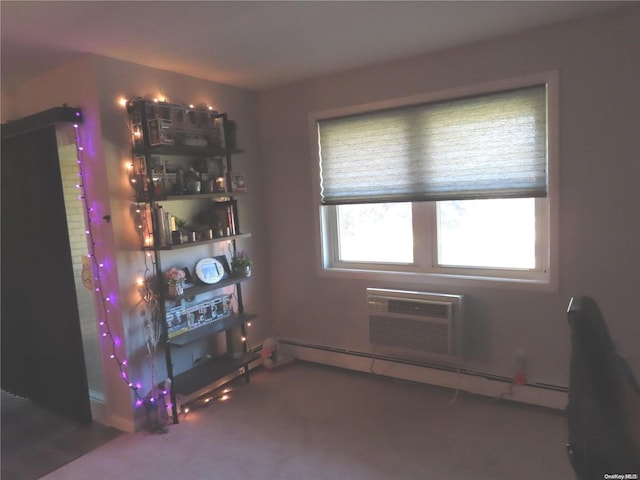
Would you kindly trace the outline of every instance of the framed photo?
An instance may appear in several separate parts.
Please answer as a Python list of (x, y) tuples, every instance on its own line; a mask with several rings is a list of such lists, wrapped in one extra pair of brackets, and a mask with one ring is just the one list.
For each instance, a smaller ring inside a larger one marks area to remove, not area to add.
[(188, 288), (193, 286), (194, 285), (194, 281), (189, 269), (189, 268), (185, 267), (180, 269), (181, 270), (185, 273), (184, 285), (184, 288)]
[(227, 273), (223, 263), (220, 262), (217, 258), (211, 257), (204, 257), (197, 262), (195, 268), (195, 273), (198, 280), (205, 284), (209, 284), (209, 285), (217, 283), (225, 277)]
[(213, 257), (216, 259), (221, 263), (224, 269), (225, 273), (223, 277), (224, 278), (226, 278), (232, 274), (226, 255), (220, 255)]
[(231, 173), (231, 192), (247, 192), (246, 178), (246, 174), (242, 173)]

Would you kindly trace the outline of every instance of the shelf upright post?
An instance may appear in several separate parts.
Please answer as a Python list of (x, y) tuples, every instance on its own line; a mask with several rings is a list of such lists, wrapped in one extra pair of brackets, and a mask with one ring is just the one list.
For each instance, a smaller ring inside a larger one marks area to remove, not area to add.
[[(153, 181), (153, 174), (151, 166), (149, 147), (150, 149), (147, 112), (146, 106), (143, 100), (136, 102), (139, 110), (142, 132), (142, 144), (144, 148), (145, 169), (147, 174), (147, 181), (149, 184), (149, 203), (151, 211), (151, 220), (153, 232), (153, 250), (155, 270), (155, 275), (158, 289), (164, 288), (161, 257), (158, 253), (158, 247), (160, 244), (160, 230), (154, 210), (156, 206), (156, 194)], [(168, 343), (168, 328), (166, 322), (166, 308), (163, 295), (158, 295), (159, 321), (161, 322), (162, 332), (162, 337), (165, 341), (165, 358), (167, 374), (173, 385), (174, 376), (172, 360)], [(175, 392), (173, 386), (170, 390), (170, 397), (172, 408), (172, 419), (174, 424), (179, 423)], [(153, 320), (153, 311), (151, 314)], [(156, 361), (155, 357), (152, 361)]]
[[(233, 234), (238, 236), (241, 232), (238, 212), (237, 201), (235, 198), (231, 197), (231, 206), (235, 230)], [(238, 304), (238, 314), (241, 318), (244, 313), (244, 305), (242, 297), (242, 290), (241, 283), (237, 282), (235, 286)], [(227, 153), (225, 157), (227, 166), (227, 183), (228, 189), (231, 189), (232, 167), (232, 158), (231, 154)], [(225, 133), (225, 147), (228, 153), (236, 145), (228, 145), (230, 137), (227, 134), (227, 123), (228, 119), (226, 114), (223, 114), (223, 122)], [(248, 384), (250, 380), (250, 373), (248, 364), (243, 367), (244, 372), (243, 375)], [(246, 321), (241, 323), (241, 334), (243, 338), (247, 337)], [(237, 251), (237, 246), (235, 238), (232, 242), (234, 255)], [(243, 354), (248, 352), (246, 339), (243, 343)]]
[[(240, 231), (237, 201), (231, 189), (232, 154), (243, 152), (236, 147), (235, 130), (227, 135), (227, 127), (235, 127), (234, 123), (228, 123), (226, 114), (213, 113), (216, 124), (223, 118), (225, 145), (196, 146), (186, 143), (174, 144), (162, 138), (154, 139), (163, 131), (150, 127), (149, 121), (161, 121), (156, 117), (158, 107), (164, 110), (160, 115), (165, 119), (167, 113), (171, 114), (171, 108), (182, 109), (177, 105), (157, 105), (141, 99), (130, 103), (130, 121), (135, 122), (138, 135), (134, 135), (132, 155), (140, 157), (140, 164), (144, 163), (146, 179), (142, 197), (136, 199), (141, 203), (145, 203), (151, 212), (151, 234), (154, 245), (142, 246), (146, 253), (153, 253), (153, 272), (156, 283), (154, 290), (158, 304), (152, 311), (153, 319), (161, 322), (162, 338), (165, 343), (165, 358), (168, 378), (172, 383), (170, 394), (173, 424), (179, 423), (177, 397), (179, 392), (185, 398), (214, 383), (232, 373), (240, 372), (249, 383), (249, 363), (259, 356), (250, 352), (246, 340), (248, 319), (253, 317), (244, 313), (241, 284), (244, 279), (230, 279), (217, 284), (219, 288), (235, 284), (238, 303), (238, 318), (220, 323), (204, 332), (194, 333), (196, 327), (185, 334), (174, 335), (170, 342), (167, 320), (168, 299), (162, 267), (162, 251), (230, 240), (230, 253), (235, 254), (237, 250), (236, 239), (251, 235)], [(164, 195), (155, 189), (153, 179), (152, 160), (156, 156), (170, 156), (206, 158), (212, 157), (226, 161), (227, 191), (200, 195), (192, 194)], [(163, 235), (163, 220), (156, 211), (161, 209), (158, 201), (195, 200), (219, 197), (219, 208), (226, 207), (225, 213), (229, 220), (230, 231), (223, 237), (207, 239), (185, 245), (175, 245)], [(238, 327), (244, 339), (242, 347), (242, 355), (238, 358), (223, 358), (215, 359), (175, 375), (171, 349), (180, 347), (207, 335), (216, 334), (220, 331), (228, 332)], [(202, 286), (193, 286), (193, 294), (209, 292), (210, 288)], [(176, 123), (181, 125), (185, 122), (177, 118), (186, 118), (176, 114)], [(187, 296), (178, 296), (178, 301)]]

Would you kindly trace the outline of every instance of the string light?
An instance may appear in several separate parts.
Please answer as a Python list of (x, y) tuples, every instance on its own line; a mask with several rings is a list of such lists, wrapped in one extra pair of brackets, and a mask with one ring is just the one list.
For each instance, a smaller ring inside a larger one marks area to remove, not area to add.
[[(134, 190), (137, 203), (134, 207), (135, 211), (135, 224), (141, 243), (141, 249), (144, 253), (144, 272), (134, 280), (140, 300), (148, 306), (142, 310), (145, 323), (147, 357), (152, 373), (152, 386), (150, 394), (141, 398), (136, 403), (136, 407), (144, 405), (148, 415), (152, 412), (160, 412), (162, 408), (173, 408), (173, 403), (165, 401), (168, 393), (167, 381), (162, 392), (158, 392), (158, 388), (155, 370), (156, 354), (157, 345), (160, 340), (160, 331), (158, 327), (161, 323), (158, 296), (153, 289), (154, 281), (157, 276), (157, 260), (152, 249), (154, 243), (150, 209), (146, 203), (150, 191), (145, 191), (148, 181), (144, 156), (137, 155), (132, 151), (134, 161), (126, 161), (125, 165), (130, 184)], [(166, 434), (165, 421), (169, 417), (162, 413), (158, 416), (149, 418), (152, 430)], [(132, 125), (130, 117), (128, 123), (133, 149), (141, 143), (142, 133), (139, 127)], [(128, 112), (135, 104), (135, 100), (126, 102)], [(164, 102), (166, 97), (154, 100)], [(134, 388), (141, 390), (142, 386), (138, 384)]]
[(106, 293), (103, 284), (104, 279), (100, 273), (106, 263), (98, 261), (96, 254), (96, 248), (100, 243), (96, 241), (94, 230), (94, 221), (91, 215), (96, 212), (88, 200), (87, 183), (86, 179), (87, 173), (84, 162), (83, 154), (84, 150), (80, 138), (80, 131), (78, 125), (74, 123), (76, 154), (77, 152), (78, 176), (81, 180), (76, 186), (83, 192), (79, 198), (83, 203), (87, 228), (85, 232), (87, 236), (89, 252), (87, 256), (91, 261), (94, 273), (95, 291), (101, 298), (102, 315), (98, 322), (99, 329), (103, 338), (110, 341), (110, 349), (109, 358), (116, 361), (121, 376), (136, 396), (136, 404), (143, 399), (139, 392), (141, 384), (134, 386), (128, 381), (127, 360), (118, 355), (118, 349), (121, 344), (120, 339), (113, 334), (109, 320), (110, 310), (107, 305), (113, 302), (112, 296)]
[[(161, 91), (156, 97), (143, 99), (142, 97), (138, 97), (127, 100), (122, 97), (117, 98), (116, 100), (119, 105), (128, 109), (133, 107), (136, 101), (141, 100), (150, 101), (154, 103), (167, 103), (170, 101)], [(195, 110), (207, 110), (212, 112), (217, 113), (217, 112), (214, 106), (204, 103), (196, 104), (190, 103), (188, 104), (183, 104), (184, 108)], [(136, 137), (142, 137), (142, 132), (137, 129), (131, 133)]]
[[(130, 184), (135, 192), (137, 204), (135, 208), (135, 224), (141, 243), (141, 249), (144, 253), (144, 272), (141, 277), (135, 279), (136, 287), (141, 298), (149, 307), (143, 315), (148, 311), (151, 315), (151, 324), (165, 321), (159, 318), (161, 311), (157, 295), (152, 289), (154, 281), (147, 281), (147, 278), (156, 279), (158, 275), (156, 253), (154, 249), (154, 234), (150, 208), (147, 203), (151, 194), (151, 186), (147, 173), (144, 156), (135, 155), (135, 147), (141, 145), (143, 135), (139, 126), (133, 124), (129, 118), (129, 126), (133, 149), (133, 161), (126, 161), (126, 168)], [(141, 386), (133, 387), (138, 399), (135, 405), (143, 405), (146, 399), (152, 403), (160, 399), (160, 395), (168, 395), (166, 390), (156, 398), (152, 394), (151, 398), (144, 399), (137, 394)], [(130, 114), (140, 97), (127, 101), (121, 98), (118, 102), (121, 106), (125, 106)], [(207, 105), (197, 105), (189, 104), (187, 108), (215, 111), (214, 107)], [(226, 390), (220, 397), (208, 397), (204, 403), (208, 403), (216, 398), (224, 401), (229, 398), (228, 394), (230, 390)], [(167, 98), (162, 93), (153, 99), (154, 103), (167, 102)], [(155, 357), (155, 344), (153, 352), (147, 350), (151, 357)], [(182, 410), (185, 414), (189, 412), (189, 407)], [(168, 404), (167, 408), (175, 408), (174, 404)], [(247, 339), (243, 336), (242, 341), (248, 344)], [(151, 358), (150, 362), (155, 362), (155, 358)], [(126, 372), (122, 377), (126, 379)], [(126, 362), (121, 364), (126, 367)]]
[(181, 412), (185, 415), (196, 408), (205, 407), (212, 405), (216, 400), (222, 402), (228, 401), (232, 398), (230, 394), (232, 392), (232, 388), (227, 387), (222, 390), (217, 391), (208, 393), (207, 395), (190, 401), (186, 403), (181, 404)]

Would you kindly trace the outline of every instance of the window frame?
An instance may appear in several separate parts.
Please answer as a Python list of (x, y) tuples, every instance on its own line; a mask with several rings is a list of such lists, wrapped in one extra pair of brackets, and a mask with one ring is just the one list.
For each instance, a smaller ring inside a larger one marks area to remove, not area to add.
[[(313, 165), (313, 187), (314, 203), (318, 208), (316, 226), (317, 270), (319, 275), (346, 278), (360, 278), (372, 280), (394, 280), (406, 282), (484, 286), (512, 287), (535, 290), (558, 291), (558, 239), (559, 235), (558, 140), (559, 112), (558, 92), (559, 86), (558, 72), (550, 71), (536, 74), (414, 96), (311, 113), (309, 119)], [(414, 262), (410, 264), (358, 262), (343, 262), (338, 259), (337, 206), (319, 206), (320, 190), (320, 164), (318, 148), (318, 120), (343, 115), (354, 114), (396, 107), (493, 92), (542, 84), (547, 84), (547, 128), (548, 182), (547, 197), (536, 199), (536, 270), (437, 266), (437, 233), (436, 202), (413, 202), (412, 213), (414, 228)]]

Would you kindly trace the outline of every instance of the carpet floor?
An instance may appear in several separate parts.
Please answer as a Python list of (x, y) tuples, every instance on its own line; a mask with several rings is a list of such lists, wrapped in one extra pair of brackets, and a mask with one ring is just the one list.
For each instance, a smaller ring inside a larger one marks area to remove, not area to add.
[(532, 480), (574, 478), (565, 453), (566, 417), (557, 412), (462, 394), (455, 397), (453, 391), (305, 363), (297, 362), (280, 369), (255, 371), (249, 384), (237, 384), (228, 401), (215, 401), (182, 417), (179, 425), (169, 425), (169, 433), (163, 435), (146, 432), (122, 435), (46, 476), (44, 480), (83, 480), (90, 479), (151, 480), (176, 479), (275, 480), (338, 479), (361, 480), (484, 480), (507, 479)]
[(97, 423), (81, 426), (65, 418), (53, 414), (26, 399), (2, 391), (1, 404), (1, 445), (0, 452), (1, 472), (0, 479), (5, 480), (33, 480), (55, 470), (118, 436), (121, 432)]

